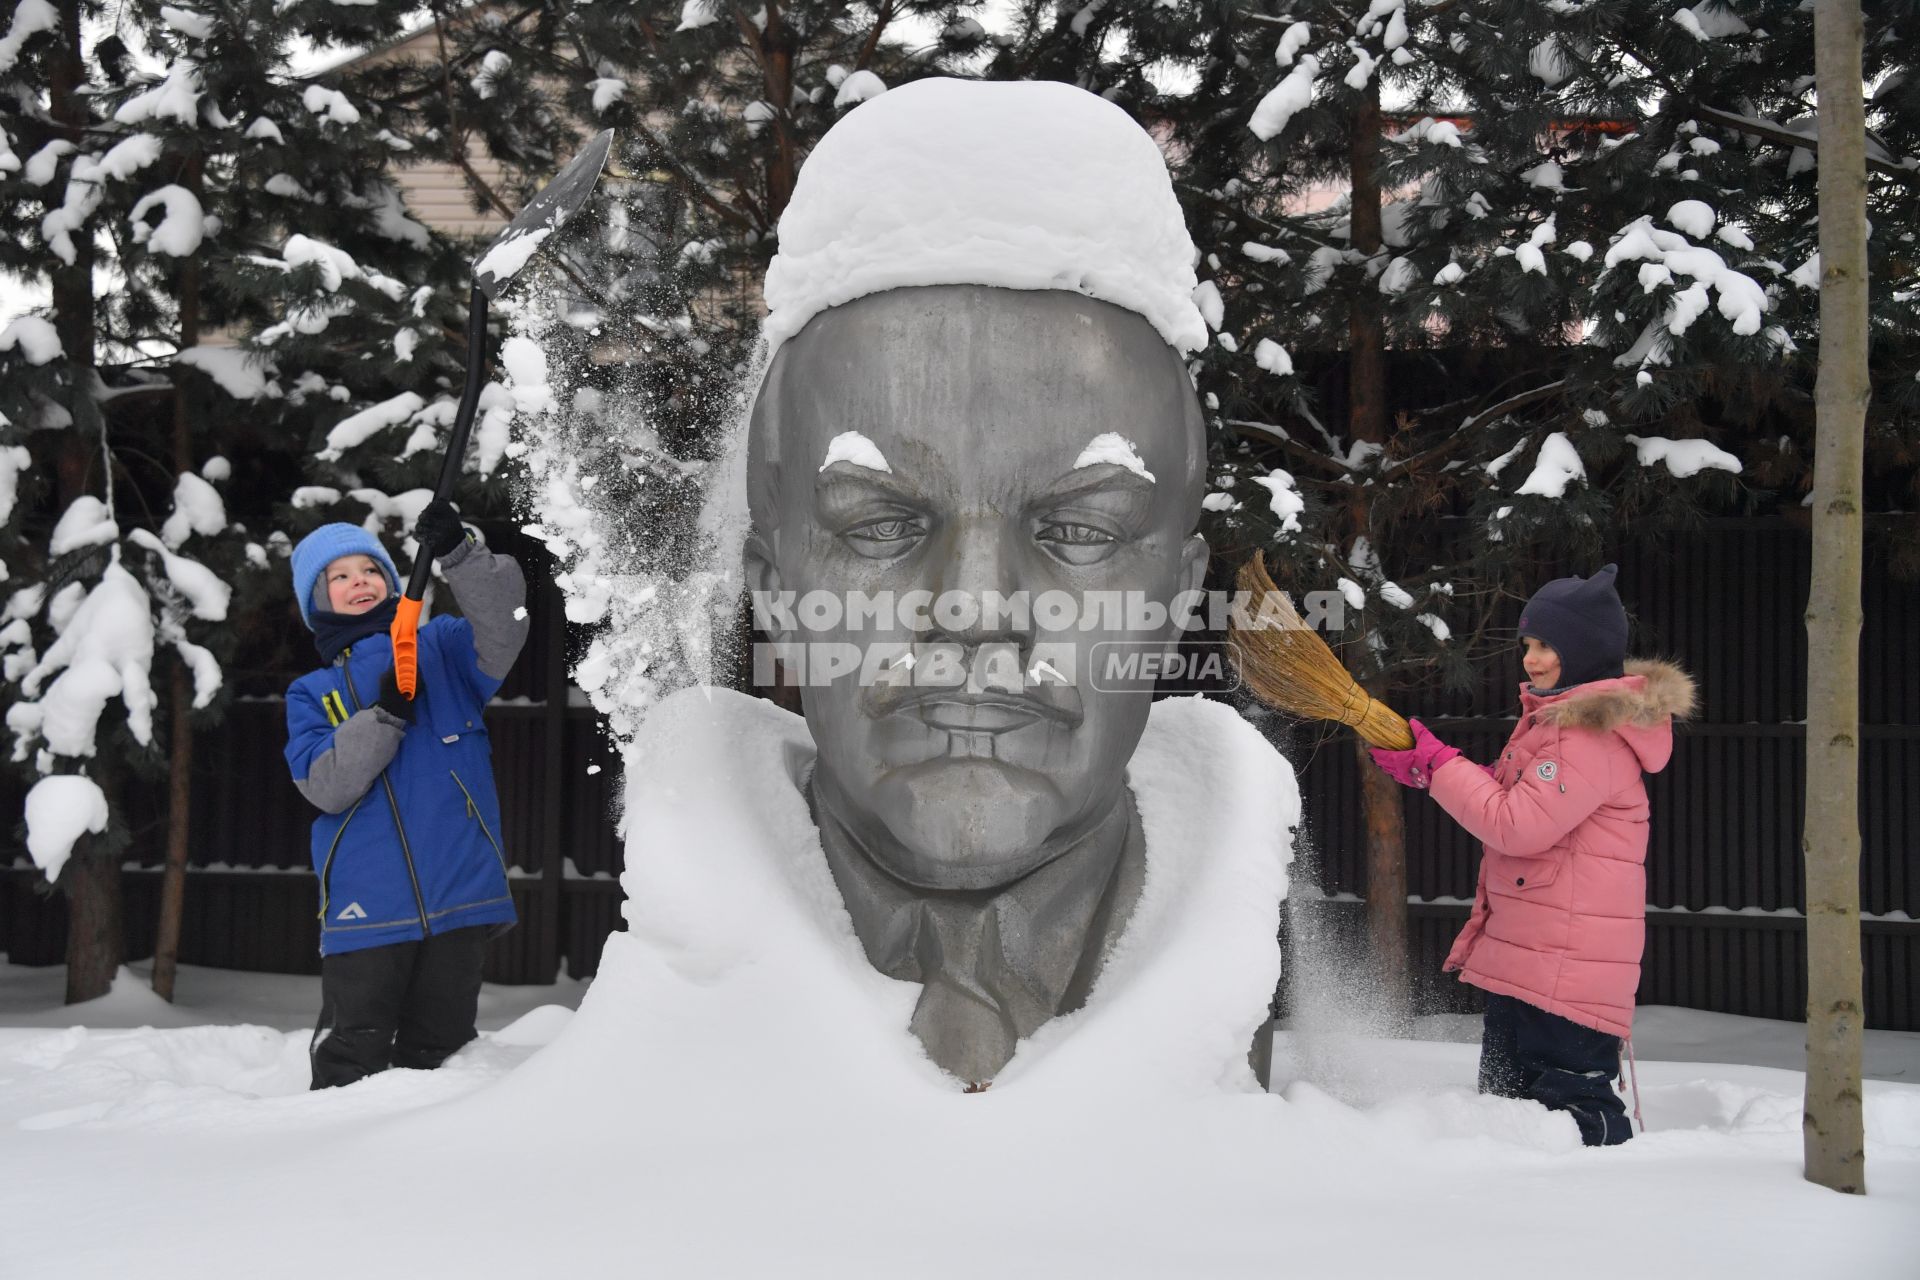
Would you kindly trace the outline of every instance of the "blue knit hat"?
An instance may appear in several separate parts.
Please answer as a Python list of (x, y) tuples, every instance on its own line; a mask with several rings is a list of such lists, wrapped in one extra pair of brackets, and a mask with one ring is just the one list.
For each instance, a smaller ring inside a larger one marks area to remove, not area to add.
[(401, 590), (397, 570), (388, 553), (375, 536), (359, 526), (341, 521), (321, 526), (304, 537), (295, 547), (291, 562), (294, 591), (303, 621), (311, 629), (313, 625), (311, 614), (316, 586), (328, 565), (344, 556), (360, 554), (371, 557), (381, 568), (388, 580), (390, 591), (397, 596)]
[(1623, 675), (1628, 639), (1628, 620), (1615, 586), (1617, 566), (1609, 563), (1586, 579), (1576, 576), (1553, 580), (1539, 589), (1523, 609), (1519, 626), (1521, 635), (1534, 637), (1553, 647), (1561, 662), (1560, 688)]

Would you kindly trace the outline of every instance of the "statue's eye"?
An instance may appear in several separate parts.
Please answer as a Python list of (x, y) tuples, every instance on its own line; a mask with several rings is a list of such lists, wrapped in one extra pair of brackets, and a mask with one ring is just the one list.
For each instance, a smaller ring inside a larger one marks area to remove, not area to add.
[(1079, 566), (1090, 566), (1106, 559), (1122, 541), (1121, 537), (1112, 531), (1084, 521), (1051, 518), (1041, 523), (1033, 536), (1053, 557), (1067, 564)]
[(1118, 540), (1115, 536), (1092, 525), (1070, 522), (1055, 522), (1044, 525), (1036, 535), (1039, 540), (1071, 546), (1086, 547), (1110, 545)]
[(865, 522), (845, 530), (842, 536), (861, 554), (878, 557), (900, 554), (925, 532), (920, 520), (903, 516), (889, 516)]

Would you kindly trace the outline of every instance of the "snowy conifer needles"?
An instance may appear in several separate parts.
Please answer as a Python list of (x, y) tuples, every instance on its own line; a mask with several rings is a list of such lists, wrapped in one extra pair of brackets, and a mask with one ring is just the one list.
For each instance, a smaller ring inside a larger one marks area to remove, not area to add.
[[(1558, 0), (1542, 3), (1298, 2), (1101, 8), (1079, 35), (1054, 27), (1041, 62), (1135, 107), (1167, 139), (1202, 260), (1199, 300), (1216, 337), (1193, 369), (1221, 434), (1210, 535), (1217, 546), (1266, 545), (1281, 581), (1300, 588), (1341, 586), (1362, 616), (1347, 653), (1358, 669), (1464, 671), (1460, 658), (1534, 555), (1591, 556), (1616, 529), (1805, 491), (1816, 331), (1812, 162), (1810, 15), (1744, 1)], [(1882, 162), (1873, 182), (1876, 389), (1873, 410), (1885, 496), (1912, 484), (1920, 415), (1920, 318), (1911, 255), (1920, 212), (1920, 97), (1902, 52), (1920, 42), (1911, 14), (1870, 16), (1868, 118)]]
[[(45, 290), (46, 306), (0, 326), (0, 557), (10, 578), (0, 636), (14, 741), (30, 780), (98, 770), (114, 752), (72, 754), (71, 707), (100, 703), (100, 729), (139, 747), (140, 670), (187, 673), (188, 702), (217, 712), (229, 646), (282, 590), (277, 555), (315, 523), (348, 518), (403, 536), (423, 501), (462, 369), (461, 303), (473, 246), (426, 228), (397, 175), (420, 160), (458, 171), (478, 212), (501, 221), (593, 130), (615, 127), (624, 145), (607, 201), (495, 364), (460, 500), (477, 515), (524, 494), (526, 520), (560, 559), (570, 618), (598, 627), (578, 675), (604, 709), (624, 717), (655, 688), (690, 601), (675, 593), (708, 545), (698, 514), (759, 333), (759, 282), (799, 167), (826, 127), (876, 94), (928, 73), (1071, 81), (1117, 102), (1164, 143), (1200, 257), (1194, 300), (1212, 340), (1190, 366), (1216, 434), (1206, 525), (1224, 571), (1261, 547), (1286, 587), (1338, 589), (1350, 612), (1345, 657), (1361, 673), (1432, 669), (1458, 676), (1530, 557), (1591, 551), (1617, 531), (1720, 506), (1796, 502), (1807, 484), (1818, 292), (1809, 16), (1758, 0), (1345, 0), (1057, 5), (798, 0), (748, 11), (703, 0), (460, 8), (416, 35), (396, 5), (20, 0), (0, 33), (0, 268)], [(1919, 99), (1912, 6), (1874, 6), (1867, 36), (1874, 388), (1869, 412), (1869, 500), (1910, 507), (1920, 446)], [(98, 655), (64, 638), (80, 607), (130, 616), (139, 591), (151, 637)], [(151, 734), (165, 737), (173, 697), (154, 694)], [(235, 588), (221, 623), (204, 574)], [(295, 68), (296, 38), (336, 59)]]

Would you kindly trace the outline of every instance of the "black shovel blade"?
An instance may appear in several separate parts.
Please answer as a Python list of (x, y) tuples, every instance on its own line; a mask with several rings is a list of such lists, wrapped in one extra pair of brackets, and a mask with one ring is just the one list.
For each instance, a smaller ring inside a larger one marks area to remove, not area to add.
[(476, 262), (473, 283), (491, 302), (539, 251), (542, 244), (560, 231), (567, 220), (589, 200), (610, 153), (614, 133), (610, 128), (595, 136), (557, 176), (502, 230)]

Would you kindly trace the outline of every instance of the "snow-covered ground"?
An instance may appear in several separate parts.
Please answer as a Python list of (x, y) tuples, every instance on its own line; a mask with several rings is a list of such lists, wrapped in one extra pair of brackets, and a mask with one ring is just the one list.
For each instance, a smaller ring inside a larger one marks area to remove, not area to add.
[[(538, 1070), (510, 1078), (566, 1029), (589, 983), (485, 990), (481, 1039), (437, 1073), (393, 1072), (341, 1091), (306, 1093), (306, 1030), (318, 1001), (316, 979), (183, 968), (177, 1006), (159, 1003), (131, 970), (104, 1000), (62, 1008), (60, 970), (0, 966), (0, 1275), (28, 1280), (92, 1277), (510, 1276), (601, 1272), (670, 1275), (1048, 1275), (1607, 1276), (1912, 1276), (1920, 1238), (1920, 1034), (1868, 1033), (1869, 1197), (1839, 1197), (1800, 1178), (1801, 1026), (1663, 1007), (1641, 1010), (1637, 1043), (1647, 1134), (1623, 1149), (1584, 1151), (1564, 1117), (1472, 1093), (1477, 1019), (1424, 1018), (1411, 1041), (1281, 1032), (1275, 1042), (1275, 1095), (1034, 1117), (1027, 1150), (981, 1149), (956, 1128), (897, 1133), (891, 1165), (833, 1144), (834, 1117), (797, 1117), (789, 1132), (713, 1122), (710, 1141), (689, 1146), (673, 1098), (606, 1096), (603, 1078), (576, 1095)], [(816, 1176), (791, 1178), (796, 1141)], [(780, 1072), (781, 1046), (768, 1043), (764, 1071)]]

